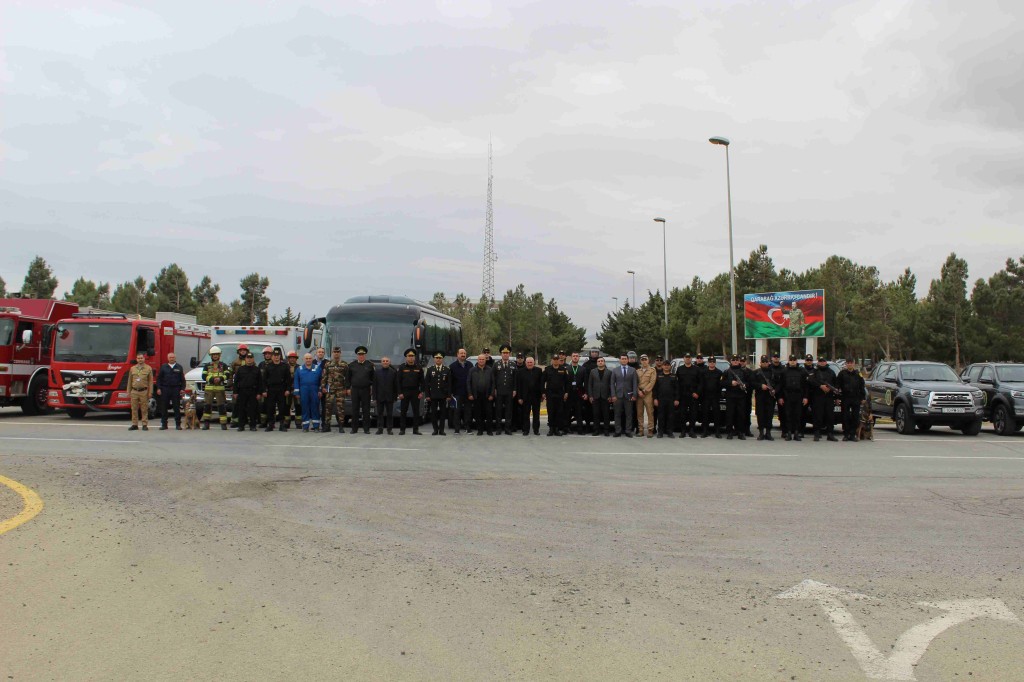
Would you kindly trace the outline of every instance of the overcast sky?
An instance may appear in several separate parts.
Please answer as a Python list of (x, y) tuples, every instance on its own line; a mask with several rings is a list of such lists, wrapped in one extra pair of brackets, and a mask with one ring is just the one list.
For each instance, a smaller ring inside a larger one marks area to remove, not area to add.
[(713, 134), (730, 137), (736, 260), (765, 242), (778, 267), (802, 270), (837, 252), (878, 267), (888, 280), (910, 265), (922, 280), (921, 295), (951, 249), (968, 259), (972, 279), (991, 275), (1007, 257), (1024, 254), (1024, 31), (1019, 0), (831, 2), (519, 2), (455, 1), (276, 3), (238, 2), (52, 3), (4, 1), (0, 7), (0, 276), (18, 288), (32, 255), (44, 255), (66, 289), (77, 276), (119, 282), (179, 262), (195, 282), (208, 273), (234, 298), (239, 277), (255, 270), (271, 278), (272, 313), (290, 305), (309, 316), (357, 293), (398, 293), (426, 299), (435, 291), (481, 293), (488, 137), (493, 139), (497, 295), (521, 282), (554, 298), (592, 337), (615, 297), (631, 297), (628, 269), (637, 270), (637, 291), (662, 288), (662, 233), (653, 216), (668, 218), (669, 286), (728, 270), (724, 150), (706, 142)]

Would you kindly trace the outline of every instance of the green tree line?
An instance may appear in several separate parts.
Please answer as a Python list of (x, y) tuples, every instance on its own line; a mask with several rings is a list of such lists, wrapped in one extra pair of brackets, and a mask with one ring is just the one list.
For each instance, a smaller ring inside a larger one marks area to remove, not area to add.
[[(270, 283), (269, 278), (256, 273), (248, 274), (239, 281), (240, 293), (238, 298), (225, 302), (220, 299), (221, 287), (208, 276), (203, 276), (195, 286), (191, 286), (186, 272), (178, 264), (172, 263), (162, 268), (149, 282), (141, 275), (132, 280), (113, 285), (109, 282), (95, 282), (80, 276), (63, 296), (64, 300), (76, 303), (81, 307), (91, 307), (143, 317), (152, 317), (157, 311), (195, 315), (199, 324), (209, 325), (222, 324), (299, 324), (301, 315), (292, 312), (290, 307), (281, 315), (268, 318), (270, 300), (266, 293)], [(29, 265), (20, 293), (25, 298), (53, 298), (58, 285), (58, 280), (49, 264), (40, 256), (36, 256)], [(7, 297), (6, 283), (0, 277), (0, 297)]]
[[(994, 359), (1024, 360), (1024, 257), (1007, 259), (1005, 267), (987, 279), (969, 282), (967, 263), (952, 252), (943, 263), (939, 277), (931, 281), (926, 297), (919, 299), (916, 294), (917, 276), (908, 268), (892, 281), (883, 281), (876, 267), (861, 265), (843, 256), (832, 256), (820, 265), (800, 273), (776, 268), (764, 244), (736, 265), (737, 323), (741, 350), (753, 352), (755, 342), (743, 340), (743, 293), (813, 289), (825, 289), (825, 338), (819, 341), (819, 350), (835, 358), (841, 357), (937, 360), (961, 367), (969, 362)], [(679, 356), (685, 351), (724, 354), (731, 344), (729, 275), (724, 272), (707, 281), (695, 277), (687, 286), (670, 290), (668, 335), (672, 353)], [(597, 336), (606, 350), (634, 349), (639, 353), (657, 353), (662, 349), (665, 331), (662, 293), (649, 291), (647, 300), (634, 307), (628, 305), (607, 315)]]
[(498, 355), (498, 346), (507, 343), (517, 352), (521, 351), (534, 356), (543, 365), (551, 353), (561, 350), (570, 352), (582, 349), (586, 341), (586, 332), (584, 328), (574, 325), (568, 315), (561, 311), (553, 298), (547, 300), (541, 292), (528, 294), (522, 283), (514, 289), (508, 290), (500, 301), (490, 301), (485, 298), (474, 301), (461, 293), (451, 300), (442, 292), (435, 293), (430, 302), (438, 310), (461, 320), (463, 327), (463, 343), (470, 355), (476, 355), (485, 347), (490, 347), (494, 355)]

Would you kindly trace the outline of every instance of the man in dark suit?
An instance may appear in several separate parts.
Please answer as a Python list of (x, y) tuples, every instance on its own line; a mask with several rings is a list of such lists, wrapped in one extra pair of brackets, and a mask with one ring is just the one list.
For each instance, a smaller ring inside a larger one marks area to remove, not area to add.
[(487, 356), (482, 352), (477, 359), (477, 364), (471, 368), (468, 379), (468, 396), (473, 405), (474, 420), (476, 423), (477, 435), (482, 436), (485, 428), (489, 436), (493, 435), (493, 429), (491, 419), (491, 413), (495, 392), (494, 374), (493, 367), (487, 365)]
[(165, 364), (160, 367), (157, 379), (157, 393), (160, 403), (161, 425), (160, 430), (166, 430), (168, 426), (168, 406), (173, 405), (176, 430), (181, 430), (181, 395), (185, 388), (185, 374), (182, 366), (176, 362), (176, 357), (174, 353), (169, 353)]
[(594, 424), (592, 435), (597, 436), (602, 435), (606, 436), (610, 435), (609, 423), (609, 399), (611, 395), (611, 371), (606, 368), (605, 358), (600, 357), (595, 360), (593, 371), (589, 372), (587, 383), (587, 395), (592, 407)]
[(624, 434), (628, 437), (633, 437), (633, 416), (638, 388), (637, 371), (629, 365), (629, 356), (623, 352), (620, 356), (621, 367), (617, 368), (612, 372), (610, 386), (614, 415), (614, 437), (619, 437)]
[(468, 379), (472, 364), (467, 361), (467, 350), (459, 349), (457, 353), (457, 361), (452, 363), (449, 367), (451, 374), (451, 394), (455, 404), (453, 409), (452, 424), (455, 434), (459, 434), (463, 426), (467, 432), (471, 430), (471, 415), (470, 410), (471, 404), (468, 399)]
[(534, 435), (539, 435), (540, 421), (540, 408), (544, 386), (544, 380), (543, 371), (535, 365), (534, 357), (526, 357), (524, 369), (516, 372), (516, 389), (517, 401), (521, 406), (523, 436), (528, 436), (530, 432), (530, 421), (532, 412), (532, 427)]

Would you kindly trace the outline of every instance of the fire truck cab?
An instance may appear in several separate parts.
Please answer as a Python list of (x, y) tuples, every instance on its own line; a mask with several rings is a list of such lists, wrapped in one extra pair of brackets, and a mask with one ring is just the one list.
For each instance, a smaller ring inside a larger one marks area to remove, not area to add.
[(47, 403), (47, 376), (50, 352), (51, 328), (58, 321), (79, 311), (76, 303), (44, 299), (0, 298), (0, 407), (19, 405), (25, 414), (34, 415), (47, 413), (50, 409)]
[[(157, 319), (131, 319), (121, 313), (80, 313), (56, 323), (53, 331), (52, 358), (49, 380), (48, 403), (51, 408), (63, 408), (71, 418), (83, 418), (87, 412), (129, 411), (128, 374), (138, 352), (145, 353), (147, 363), (154, 369), (154, 376), (172, 351), (180, 363), (194, 366), (210, 346), (210, 327), (168, 318), (174, 315), (157, 313)], [(155, 391), (149, 413), (155, 414)]]

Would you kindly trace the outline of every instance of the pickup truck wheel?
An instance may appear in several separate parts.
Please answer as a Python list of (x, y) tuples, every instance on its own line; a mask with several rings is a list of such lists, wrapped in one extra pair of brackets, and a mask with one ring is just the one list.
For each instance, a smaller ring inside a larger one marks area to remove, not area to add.
[(66, 411), (70, 419), (84, 419), (86, 415), (87, 410), (79, 408), (68, 408)]
[(914, 433), (915, 425), (913, 417), (906, 405), (903, 403), (898, 403), (894, 411), (894, 420), (897, 432), (902, 435), (910, 435)]
[(922, 432), (926, 432), (930, 430), (933, 424), (927, 423), (918, 423), (916, 426), (917, 430)]
[(961, 428), (963, 435), (976, 436), (980, 433), (982, 426), (982, 419), (978, 419)]
[(1005, 405), (999, 404), (993, 409), (992, 420), (994, 430), (998, 435), (1005, 436), (1013, 435), (1018, 429), (1015, 420)]

